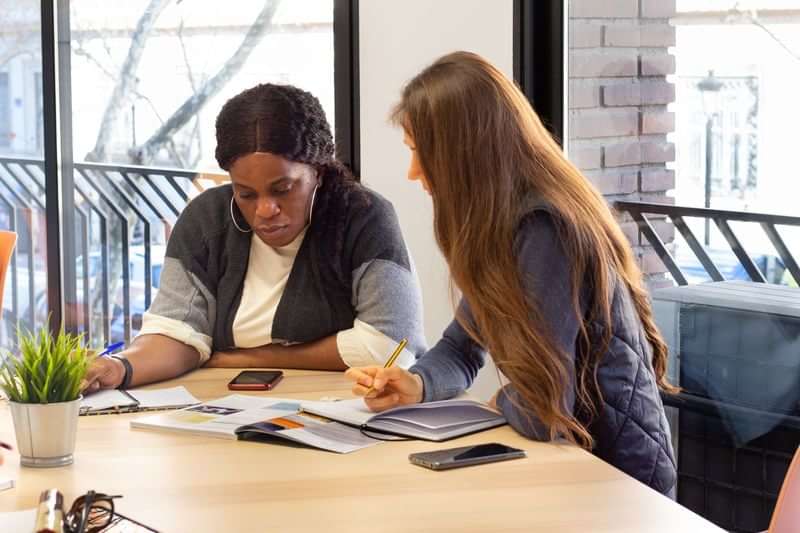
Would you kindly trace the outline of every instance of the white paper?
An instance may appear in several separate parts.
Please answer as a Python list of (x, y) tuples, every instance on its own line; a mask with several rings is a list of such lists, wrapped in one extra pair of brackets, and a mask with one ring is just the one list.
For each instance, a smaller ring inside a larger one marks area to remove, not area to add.
[(132, 428), (169, 430), (222, 438), (237, 439), (236, 429), (245, 426), (253, 426), (247, 429), (256, 434), (285, 438), (296, 442), (339, 453), (349, 453), (381, 442), (364, 436), (359, 430), (346, 425), (327, 421), (315, 416), (299, 413), (301, 405), (297, 400), (274, 398), (264, 398), (241, 395), (230, 395), (225, 397), (181, 410), (136, 419), (130, 422)]
[(0, 513), (0, 530), (4, 533), (30, 533), (34, 530), (36, 518), (36, 509), (30, 509), (21, 511), (7, 512)]
[(167, 413), (140, 418), (131, 421), (131, 428), (160, 429), (189, 432), (195, 434), (234, 439), (236, 438), (235, 431), (237, 427), (295, 413), (299, 410), (299, 403), (295, 400), (275, 398), (264, 398), (242, 395), (231, 395), (198, 405)]
[(127, 408), (138, 407), (142, 409), (177, 408), (200, 403), (184, 386), (178, 386), (173, 388), (155, 389), (140, 389), (128, 390), (126, 394), (117, 389), (103, 390), (86, 396), (81, 403), (81, 413), (109, 410), (116, 408)]
[(116, 389), (110, 389), (106, 390), (102, 390), (86, 396), (82, 399), (80, 408), (81, 412), (88, 411), (96, 411), (105, 409), (109, 409), (117, 407), (127, 407), (136, 405), (136, 402), (122, 392)]
[(5, 490), (12, 489), (15, 485), (15, 480), (11, 478), (7, 478), (2, 476), (0, 476), (0, 491)]
[(305, 411), (348, 424), (392, 432), (393, 433), (431, 440), (440, 440), (482, 429), (486, 429), (505, 423), (504, 418), (483, 404), (470, 400), (448, 400), (401, 406), (378, 413), (370, 412), (362, 398), (337, 402), (303, 402), (302, 406)]
[(333, 402), (313, 401), (304, 401), (300, 404), (305, 411), (334, 420), (357, 426), (363, 425), (376, 414), (368, 409), (362, 398), (353, 399)]
[(181, 386), (171, 388), (157, 389), (130, 390), (127, 392), (139, 402), (139, 408), (181, 407), (200, 403), (185, 387)]

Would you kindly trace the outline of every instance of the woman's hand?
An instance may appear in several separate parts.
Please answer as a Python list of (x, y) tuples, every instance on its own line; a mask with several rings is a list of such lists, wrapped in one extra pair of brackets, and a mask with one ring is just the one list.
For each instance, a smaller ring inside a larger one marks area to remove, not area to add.
[(382, 411), (393, 407), (421, 402), (423, 398), (423, 383), (421, 377), (398, 367), (385, 368), (381, 367), (356, 367), (348, 369), (344, 375), (355, 382), (352, 391), (355, 395), (364, 397), (367, 407), (373, 411)]
[(115, 389), (121, 385), (125, 376), (125, 368), (122, 362), (115, 358), (105, 357), (98, 357), (92, 363), (84, 379), (81, 387), (83, 394), (90, 394), (101, 389)]

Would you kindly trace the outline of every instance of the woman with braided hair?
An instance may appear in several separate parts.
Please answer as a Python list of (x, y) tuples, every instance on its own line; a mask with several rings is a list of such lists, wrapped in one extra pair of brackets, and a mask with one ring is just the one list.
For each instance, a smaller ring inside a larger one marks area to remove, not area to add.
[(225, 104), (216, 119), (217, 162), (231, 176), (231, 184), (209, 189), (191, 201), (179, 218), (168, 243), (159, 292), (145, 316), (139, 336), (118, 358), (98, 358), (87, 376), (86, 391), (139, 385), (171, 378), (202, 365), (220, 367), (266, 367), (341, 370), (351, 366), (382, 364), (401, 337), (410, 340), (401, 360), (407, 366), (425, 349), (421, 318), (421, 292), (392, 206), (388, 201), (360, 184), (335, 158), (333, 136), (318, 99), (309, 93), (288, 85), (262, 84), (240, 93)]

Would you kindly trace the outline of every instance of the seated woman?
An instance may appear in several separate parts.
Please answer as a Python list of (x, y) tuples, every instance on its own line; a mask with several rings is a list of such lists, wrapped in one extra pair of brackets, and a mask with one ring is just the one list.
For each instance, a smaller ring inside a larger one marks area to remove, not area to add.
[(630, 246), (601, 195), (566, 158), (517, 87), (493, 66), (474, 54), (461, 52), (442, 57), (407, 84), (394, 116), (405, 131), (405, 141), (412, 153), (408, 179), (420, 181), (432, 197), (436, 238), (464, 299), (442, 339), (409, 369), (371, 367), (347, 370), (357, 395), (367, 395), (367, 406), (377, 411), (400, 404), (445, 399), (469, 388), (488, 353), (510, 383), (501, 388), (492, 401), (517, 431), (534, 440), (566, 439), (583, 447), (661, 493), (673, 494), (676, 478), (674, 455), (659, 388), (672, 389), (665, 377), (667, 349), (653, 321), (649, 300)]
[(216, 160), (230, 174), (232, 184), (208, 189), (190, 202), (180, 216), (169, 239), (160, 288), (134, 342), (119, 357), (97, 359), (87, 377), (86, 390), (134, 386), (172, 378), (202, 365), (217, 367), (267, 367), (342, 370), (348, 367), (383, 363), (399, 340), (408, 337), (409, 345), (403, 355), (406, 365), (425, 350), (419, 285), (393, 209), (388, 201), (360, 184), (335, 158), (333, 137), (318, 99), (309, 93), (291, 86), (263, 84), (240, 93), (225, 104), (216, 120)]

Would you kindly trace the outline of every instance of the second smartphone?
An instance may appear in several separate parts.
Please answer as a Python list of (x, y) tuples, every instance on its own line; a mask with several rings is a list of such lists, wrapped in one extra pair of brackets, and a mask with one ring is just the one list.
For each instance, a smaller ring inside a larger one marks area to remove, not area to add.
[(254, 391), (269, 390), (273, 389), (278, 382), (283, 378), (283, 371), (253, 371), (249, 370), (240, 372), (235, 378), (228, 383), (229, 390), (237, 390)]
[(526, 451), (498, 443), (487, 443), (473, 446), (469, 446), (409, 454), (409, 459), (411, 463), (435, 470), (442, 470), (525, 457)]

